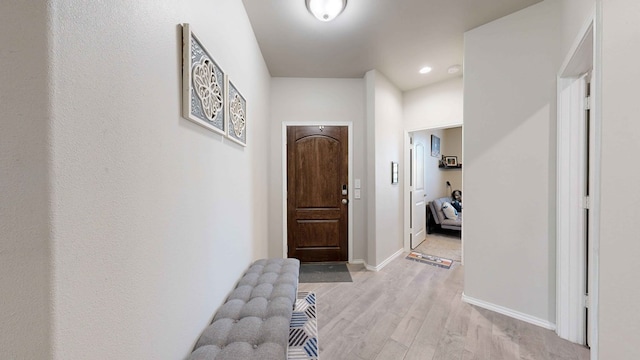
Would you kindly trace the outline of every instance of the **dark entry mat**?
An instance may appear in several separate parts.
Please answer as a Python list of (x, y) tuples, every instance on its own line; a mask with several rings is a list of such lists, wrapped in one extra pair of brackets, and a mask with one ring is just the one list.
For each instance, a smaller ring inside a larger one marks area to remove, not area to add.
[(346, 264), (301, 264), (300, 266), (299, 283), (312, 283), (335, 282), (352, 282), (351, 276)]

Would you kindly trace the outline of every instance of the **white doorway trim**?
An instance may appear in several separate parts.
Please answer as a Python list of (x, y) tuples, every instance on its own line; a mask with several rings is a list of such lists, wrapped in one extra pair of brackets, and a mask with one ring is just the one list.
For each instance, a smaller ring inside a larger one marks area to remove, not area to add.
[(282, 158), (281, 162), (282, 166), (282, 190), (283, 236), (283, 258), (287, 258), (288, 254), (288, 246), (287, 242), (288, 232), (287, 224), (288, 220), (287, 211), (287, 127), (292, 126), (348, 126), (348, 132), (348, 195), (349, 204), (348, 211), (348, 260), (351, 264), (353, 261), (353, 179), (353, 122), (328, 121), (316, 123), (316, 122), (285, 122), (282, 122), (282, 142), (281, 144)]
[[(597, 14), (595, 10), (582, 27), (558, 74), (557, 102), (558, 106), (557, 139), (557, 192), (556, 275), (556, 331), (560, 337), (581, 344), (586, 343), (584, 314), (585, 304), (589, 306), (588, 330), (590, 335), (591, 359), (598, 360), (598, 279), (600, 171), (600, 118), (597, 108), (600, 98), (600, 83), (599, 79), (600, 65), (598, 54), (599, 42)], [(586, 156), (584, 114), (586, 87), (584, 77), (587, 71), (592, 71), (591, 116), (592, 120), (590, 129), (591, 141), (589, 148), (589, 179), (585, 177)], [(586, 180), (589, 181), (589, 215), (587, 220), (583, 214), (583, 197)], [(585, 285), (585, 275), (588, 270), (589, 299), (584, 299)], [(588, 234), (589, 242), (588, 249), (584, 245), (585, 230)], [(585, 255), (588, 250), (588, 269)]]

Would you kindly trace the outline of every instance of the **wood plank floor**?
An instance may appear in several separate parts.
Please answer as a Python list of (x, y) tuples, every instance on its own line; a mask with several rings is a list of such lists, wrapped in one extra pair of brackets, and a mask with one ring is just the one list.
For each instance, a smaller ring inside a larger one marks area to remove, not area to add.
[(362, 265), (349, 265), (353, 283), (299, 283), (299, 291), (316, 291), (317, 299), (320, 360), (488, 360), (589, 360), (589, 349), (561, 339), (553, 332), (509, 317), (461, 302), (463, 287), (463, 268), (458, 262), (449, 270), (407, 260), (402, 256), (395, 259), (379, 272), (366, 271)]

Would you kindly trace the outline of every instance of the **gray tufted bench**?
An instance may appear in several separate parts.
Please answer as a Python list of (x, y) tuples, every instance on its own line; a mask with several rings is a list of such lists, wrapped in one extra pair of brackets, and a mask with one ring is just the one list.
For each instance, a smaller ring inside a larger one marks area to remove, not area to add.
[(262, 259), (253, 263), (215, 315), (212, 323), (204, 330), (188, 360), (286, 360), (289, 332), (289, 327), (296, 298), (300, 262), (296, 259)]

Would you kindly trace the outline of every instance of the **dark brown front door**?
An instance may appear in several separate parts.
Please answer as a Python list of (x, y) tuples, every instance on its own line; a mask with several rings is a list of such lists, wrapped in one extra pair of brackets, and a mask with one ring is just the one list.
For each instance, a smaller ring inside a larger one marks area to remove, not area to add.
[(287, 128), (287, 157), (288, 235), (288, 256), (305, 262), (348, 261), (348, 242), (347, 238), (348, 224), (348, 196), (346, 192), (348, 188), (348, 126), (296, 126)]

